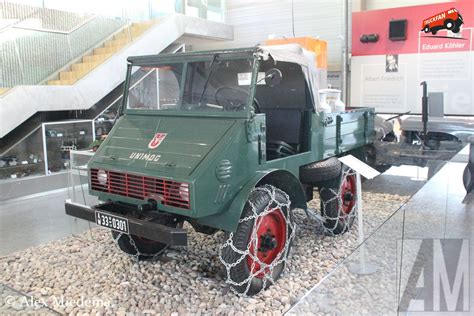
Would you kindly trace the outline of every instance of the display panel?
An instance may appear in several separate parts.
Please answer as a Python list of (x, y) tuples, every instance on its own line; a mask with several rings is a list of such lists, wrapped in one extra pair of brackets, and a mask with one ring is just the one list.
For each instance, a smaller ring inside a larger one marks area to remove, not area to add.
[(393, 20), (389, 22), (389, 39), (392, 41), (396, 41), (405, 40), (406, 38), (406, 32), (407, 20), (403, 19), (404, 20)]

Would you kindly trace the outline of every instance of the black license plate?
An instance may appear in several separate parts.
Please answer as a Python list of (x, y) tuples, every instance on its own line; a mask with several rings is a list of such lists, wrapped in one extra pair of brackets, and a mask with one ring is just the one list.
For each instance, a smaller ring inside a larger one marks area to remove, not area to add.
[(128, 219), (121, 217), (116, 216), (103, 213), (99, 211), (95, 211), (95, 214), (96, 224), (122, 233), (129, 234), (129, 224)]

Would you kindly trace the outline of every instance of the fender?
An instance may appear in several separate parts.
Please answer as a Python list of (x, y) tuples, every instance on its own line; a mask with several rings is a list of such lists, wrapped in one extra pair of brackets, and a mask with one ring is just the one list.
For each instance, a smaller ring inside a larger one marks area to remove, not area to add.
[(293, 207), (307, 210), (306, 196), (303, 188), (298, 178), (288, 170), (282, 170), (274, 169), (262, 172), (258, 172), (249, 182), (248, 181), (233, 199), (228, 210), (221, 213), (206, 217), (196, 220), (201, 224), (219, 228), (231, 232), (236, 231), (243, 209), (252, 190), (257, 186), (268, 184), (272, 185), (286, 192), (289, 196)]

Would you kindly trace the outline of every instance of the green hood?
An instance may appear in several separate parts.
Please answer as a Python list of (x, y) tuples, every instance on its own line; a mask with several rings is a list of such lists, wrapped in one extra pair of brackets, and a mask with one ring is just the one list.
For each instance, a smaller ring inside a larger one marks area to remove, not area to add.
[[(114, 169), (121, 169), (150, 174), (163, 174), (189, 176), (198, 165), (208, 154), (225, 134), (235, 123), (236, 119), (222, 119), (186, 117), (139, 115), (125, 115), (117, 123), (94, 157), (93, 164), (104, 164), (112, 165)], [(156, 142), (152, 142), (155, 137)]]

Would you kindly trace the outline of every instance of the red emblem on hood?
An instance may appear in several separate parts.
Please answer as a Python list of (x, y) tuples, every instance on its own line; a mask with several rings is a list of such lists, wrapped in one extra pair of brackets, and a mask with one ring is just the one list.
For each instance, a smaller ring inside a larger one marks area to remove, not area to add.
[(148, 147), (149, 148), (151, 149), (155, 149), (160, 145), (167, 135), (167, 133), (156, 133), (153, 139), (149, 142)]

